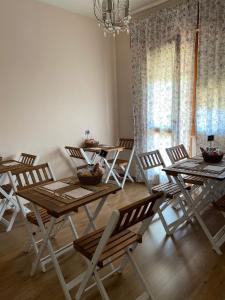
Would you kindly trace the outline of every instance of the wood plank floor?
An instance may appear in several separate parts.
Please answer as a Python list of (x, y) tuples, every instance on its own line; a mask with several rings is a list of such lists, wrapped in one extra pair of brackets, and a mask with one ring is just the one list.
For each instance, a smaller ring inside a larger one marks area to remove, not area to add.
[[(156, 300), (182, 300), (186, 299), (199, 300), (225, 300), (225, 255), (219, 256), (213, 252), (209, 243), (197, 223), (187, 224), (177, 231), (172, 238), (166, 236), (160, 222), (156, 220), (145, 234), (144, 240), (135, 253), (137, 261), (151, 287)], [(1, 229), (0, 238), (0, 300), (64, 300), (63, 294), (54, 270), (50, 267), (46, 273), (39, 273), (32, 278), (28, 277), (32, 259), (32, 254), (23, 254), (24, 246), (26, 239), (25, 229), (21, 221), (17, 220), (16, 225), (11, 233), (5, 233)], [(143, 290), (136, 278), (131, 267), (128, 267), (121, 276), (115, 275), (104, 282), (111, 299), (123, 300), (134, 299), (141, 294)], [(146, 187), (140, 184), (127, 184), (125, 190), (109, 197), (108, 201), (103, 210), (101, 215), (96, 224), (101, 227), (105, 223), (113, 208), (118, 208), (147, 195)], [(70, 256), (61, 259), (61, 263), (66, 280), (71, 279), (81, 271), (85, 270), (85, 265), (79, 254), (72, 252)], [(72, 239), (69, 229), (65, 228), (57, 237), (56, 243), (59, 245)], [(79, 232), (83, 229), (87, 221), (82, 209), (76, 216)], [(95, 287), (84, 296), (85, 300), (101, 299)], [(212, 225), (218, 218), (215, 211), (209, 213), (209, 220)], [(172, 218), (174, 214), (172, 211), (167, 211), (168, 218)], [(71, 292), (74, 298), (76, 289)]]

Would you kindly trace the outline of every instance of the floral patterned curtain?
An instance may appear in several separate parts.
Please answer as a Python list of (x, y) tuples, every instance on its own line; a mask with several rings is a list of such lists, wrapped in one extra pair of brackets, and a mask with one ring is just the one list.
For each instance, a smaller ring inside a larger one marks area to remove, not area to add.
[(200, 24), (199, 57), (199, 69), (197, 95), (197, 114), (196, 118), (197, 132), (197, 147), (207, 145), (207, 135), (215, 135), (216, 145), (225, 150), (225, 0), (200, 0)]
[(133, 19), (131, 26), (132, 71), (133, 75), (133, 83), (132, 90), (135, 131), (135, 138), (137, 153), (158, 149), (162, 152), (165, 160), (167, 156), (163, 152), (165, 148), (182, 142), (187, 148), (190, 140), (191, 122), (191, 111), (192, 107), (191, 103), (193, 90), (194, 46), (195, 42), (195, 33), (197, 21), (197, 0), (184, 0), (172, 8), (164, 8), (153, 14), (141, 19)]

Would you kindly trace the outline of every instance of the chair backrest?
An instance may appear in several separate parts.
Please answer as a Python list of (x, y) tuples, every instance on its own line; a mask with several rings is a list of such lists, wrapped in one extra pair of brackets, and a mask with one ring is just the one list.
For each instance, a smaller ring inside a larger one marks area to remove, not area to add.
[(133, 203), (123, 208), (119, 209), (119, 218), (115, 228), (112, 234), (116, 234), (129, 228), (136, 224), (141, 222), (150, 217), (153, 217), (156, 212), (157, 212), (159, 205), (158, 200), (163, 198), (164, 194), (163, 192), (160, 192), (136, 202)]
[(84, 158), (81, 148), (69, 146), (66, 146), (65, 148), (68, 152), (70, 156), (71, 157), (79, 159), (84, 159)]
[(123, 147), (127, 150), (132, 150), (134, 146), (134, 139), (122, 138), (120, 138), (119, 141), (119, 146)]
[(165, 164), (163, 159), (158, 149), (154, 151), (148, 152), (137, 155), (137, 157), (136, 157), (139, 163), (139, 167), (144, 170), (147, 170), (162, 166), (163, 167), (165, 167)]
[[(148, 152), (137, 155), (136, 155), (135, 159), (136, 158), (137, 165), (141, 173), (143, 179), (150, 193), (151, 193), (152, 189), (152, 181), (148, 179), (148, 176), (147, 171), (154, 168), (160, 167), (164, 168), (166, 166), (162, 157), (158, 149), (154, 151)], [(166, 174), (166, 178), (167, 177), (169, 182), (173, 182), (172, 181), (171, 177)]]
[(25, 153), (21, 153), (19, 160), (22, 163), (28, 165), (33, 166), (36, 160), (37, 156)]
[[(86, 153), (83, 148), (81, 148), (70, 146), (65, 146), (65, 148), (71, 159), (75, 165), (75, 166), (78, 170), (79, 166), (80, 168), (79, 164), (77, 164), (76, 160), (81, 161), (81, 160), (85, 162), (85, 165), (88, 165), (92, 163), (90, 159)], [(84, 167), (83, 165), (82, 167)]]
[[(143, 223), (136, 234), (143, 235), (145, 231), (146, 231), (159, 207), (164, 199), (164, 193), (157, 193), (152, 196), (150, 196), (142, 200), (133, 203), (119, 210), (114, 210), (112, 213), (108, 223), (102, 235), (98, 245), (92, 258), (92, 265), (95, 266), (104, 250), (105, 247), (110, 238), (123, 231), (140, 222)], [(133, 250), (136, 243), (132, 244)]]
[[(55, 179), (51, 169), (48, 163), (44, 163), (39, 165), (21, 168), (18, 169), (13, 171), (9, 172), (9, 176), (11, 180), (11, 182), (15, 191), (20, 191), (28, 188), (32, 188), (46, 183), (54, 181)], [(15, 179), (12, 178), (14, 177)]]
[(167, 155), (168, 155), (171, 162), (171, 163), (175, 163), (184, 159), (190, 158), (189, 157), (189, 156), (185, 147), (183, 144), (180, 145), (172, 147), (166, 149)]

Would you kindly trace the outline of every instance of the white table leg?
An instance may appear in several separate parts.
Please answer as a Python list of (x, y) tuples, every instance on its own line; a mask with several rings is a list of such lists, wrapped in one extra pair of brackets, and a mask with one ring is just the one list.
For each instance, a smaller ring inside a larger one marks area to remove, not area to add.
[(107, 198), (107, 196), (106, 196), (102, 198), (98, 204), (96, 209), (93, 214), (93, 217), (90, 219), (88, 216), (89, 221), (90, 221), (88, 225), (86, 227), (84, 231), (83, 235), (86, 235), (90, 230), (92, 226), (93, 229), (94, 224), (93, 226), (93, 221), (95, 221), (99, 214)]
[(174, 178), (179, 187), (180, 187), (183, 194), (187, 202), (187, 203), (193, 212), (193, 214), (196, 218), (201, 227), (208, 239), (212, 245), (217, 254), (221, 255), (222, 253), (220, 249), (217, 244), (214, 240), (213, 237), (210, 232), (203, 220), (201, 216), (196, 207), (195, 201), (193, 199), (190, 193), (186, 190), (181, 182), (176, 175)]
[(65, 297), (67, 300), (71, 300), (72, 299), (70, 295), (70, 293), (64, 278), (59, 264), (52, 246), (50, 238), (51, 232), (56, 222), (56, 220), (53, 216), (51, 219), (49, 227), (47, 231), (46, 230), (42, 221), (40, 214), (36, 205), (34, 205), (34, 211), (43, 236), (43, 241), (40, 250), (32, 268), (32, 275), (34, 274), (40, 261), (40, 259), (46, 246), (47, 246), (49, 253), (51, 257), (52, 261), (54, 267), (58, 278), (64, 293)]
[(53, 228), (56, 223), (56, 219), (52, 217), (50, 221), (50, 223), (48, 229), (46, 230), (43, 223), (38, 209), (36, 205), (33, 205), (34, 210), (35, 214), (37, 220), (42, 233), (43, 239), (41, 246), (38, 252), (38, 254), (33, 263), (32, 266), (31, 274), (29, 275), (33, 276), (35, 273), (37, 269), (44, 251), (50, 238)]
[(119, 187), (121, 187), (121, 185), (118, 179), (113, 170), (115, 166), (115, 164), (119, 154), (119, 151), (116, 151), (116, 153), (114, 157), (113, 161), (111, 165), (109, 164), (106, 158), (102, 158), (104, 159), (104, 163), (105, 163), (108, 170), (108, 173), (106, 177), (104, 182), (107, 183), (108, 183), (110, 176), (112, 175), (116, 182)]
[(134, 182), (133, 178), (130, 176), (129, 172), (130, 168), (133, 158), (135, 149), (133, 148), (131, 153), (130, 156), (128, 163), (126, 167), (127, 168), (123, 168), (122, 166), (122, 170), (124, 171), (124, 176), (121, 186), (122, 190), (126, 181), (127, 177), (132, 181), (130, 182)]
[(96, 228), (95, 219), (94, 221), (93, 215), (89, 207), (87, 206), (89, 205), (85, 205), (84, 208), (85, 211), (90, 222), (90, 224), (93, 230), (97, 229)]

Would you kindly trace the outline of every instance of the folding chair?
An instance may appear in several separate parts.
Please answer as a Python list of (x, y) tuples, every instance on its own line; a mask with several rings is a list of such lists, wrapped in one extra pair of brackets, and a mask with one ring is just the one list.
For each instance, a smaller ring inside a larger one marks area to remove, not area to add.
[[(164, 161), (158, 149), (157, 151), (153, 151), (137, 155), (136, 156), (136, 161), (141, 173), (149, 193), (164, 192), (166, 196), (166, 200), (164, 204), (159, 208), (158, 213), (160, 219), (167, 235), (172, 235), (180, 225), (184, 223), (185, 220), (189, 219), (189, 217), (185, 207), (182, 201), (180, 198), (181, 194), (181, 190), (177, 184), (173, 182), (171, 177), (167, 175), (168, 182), (154, 186), (152, 186), (152, 182), (148, 179), (147, 172), (152, 169), (160, 167), (162, 168), (166, 167)], [(163, 212), (166, 208), (174, 203), (174, 202), (178, 202), (182, 210), (183, 216), (172, 222), (168, 224), (164, 217)]]
[[(135, 182), (129, 172), (130, 168), (133, 158), (135, 152), (134, 139), (122, 138), (120, 138), (119, 141), (119, 146), (124, 148), (126, 152), (129, 152), (129, 157), (128, 159), (124, 159), (118, 158), (115, 163), (115, 169), (121, 169), (123, 173), (123, 179), (121, 184), (121, 188), (123, 188), (127, 178), (129, 178), (131, 182)], [(108, 161), (110, 165), (113, 161), (112, 159)], [(119, 178), (119, 174), (116, 172), (118, 175)]]
[[(156, 194), (139, 201), (133, 203), (119, 210), (113, 211), (108, 224), (106, 227), (91, 233), (75, 241), (74, 242), (74, 247), (85, 259), (88, 265), (87, 270), (82, 278), (82, 280), (76, 295), (76, 300), (80, 300), (85, 291), (86, 291), (96, 284), (100, 292), (102, 299), (106, 300), (110, 299), (103, 285), (102, 281), (114, 273), (117, 272), (121, 273), (128, 263), (130, 262), (142, 284), (146, 292), (141, 299), (153, 299), (153, 298), (150, 288), (133, 257), (133, 253), (138, 244), (142, 242), (142, 237), (149, 226), (164, 197), (164, 193), (156, 193)], [(114, 268), (111, 272), (101, 278), (99, 272), (105, 267), (121, 257), (122, 259), (121, 263), (118, 268)], [(143, 222), (138, 231), (131, 231), (130, 228), (134, 225), (139, 223)], [(95, 284), (87, 286), (92, 277), (94, 278)]]
[[(9, 172), (9, 176), (16, 198), (24, 219), (27, 230), (31, 241), (31, 245), (37, 256), (39, 250), (38, 246), (43, 240), (36, 240), (35, 237), (39, 231), (39, 226), (34, 210), (26, 214), (23, 206), (20, 199), (16, 194), (19, 191), (32, 188), (38, 187), (48, 183), (54, 182), (55, 180), (52, 170), (48, 163), (38, 165), (25, 168)], [(55, 229), (53, 237), (63, 226), (67, 220), (68, 221), (74, 234), (77, 239), (78, 237), (77, 232), (74, 224), (72, 220), (70, 214), (58, 219), (57, 225), (60, 225)], [(39, 211), (44, 225), (47, 227), (50, 221), (51, 217), (45, 209), (41, 208)], [(45, 261), (44, 257), (41, 264), (43, 271), (45, 271), (45, 265), (49, 260)], [(36, 228), (35, 230), (32, 230), (32, 226)], [(32, 203), (30, 207), (33, 207)]]
[(24, 164), (32, 166), (35, 165), (36, 161), (37, 163), (37, 159), (38, 157), (37, 156), (25, 153), (21, 153), (19, 160), (19, 162), (23, 163)]
[[(14, 202), (12, 185), (9, 183), (0, 186), (6, 194), (4, 196), (1, 192), (0, 194), (0, 198), (1, 202), (0, 207), (0, 219), (2, 218), (5, 213), (7, 209), (12, 209), (13, 212), (7, 226), (6, 232), (7, 230), (7, 232), (11, 230), (16, 218), (18, 213), (19, 213), (19, 207), (17, 201), (15, 201)], [(37, 156), (29, 154), (23, 153), (21, 153), (21, 154), (18, 161), (24, 164), (29, 165), (34, 165), (37, 160)], [(5, 196), (10, 196), (6, 198)]]
[[(172, 164), (174, 164), (181, 161), (185, 159), (189, 159), (190, 158), (184, 145), (182, 143), (181, 145), (175, 146), (174, 147), (166, 148), (166, 151), (169, 158)], [(183, 181), (188, 184), (192, 184), (196, 186), (200, 186), (204, 185), (205, 179), (201, 178), (202, 177), (188, 175), (184, 175), (183, 177)]]
[[(93, 162), (91, 160), (86, 153), (83, 148), (74, 147), (70, 146), (65, 146), (65, 148), (70, 157), (73, 164), (75, 165), (76, 171), (81, 169), (85, 168)], [(77, 162), (80, 162), (84, 164), (80, 164)]]

